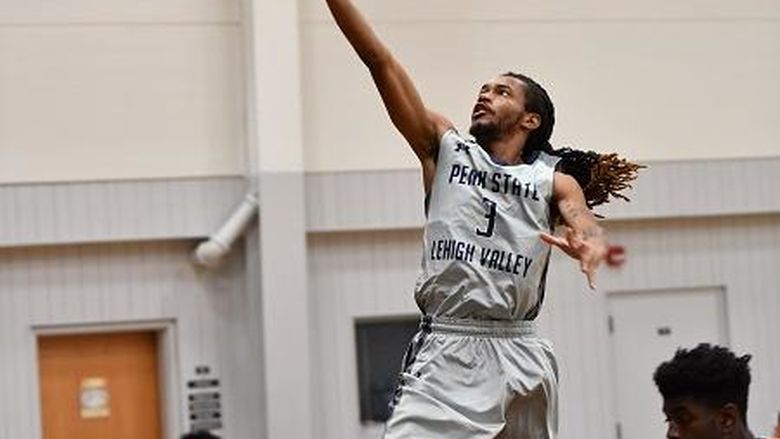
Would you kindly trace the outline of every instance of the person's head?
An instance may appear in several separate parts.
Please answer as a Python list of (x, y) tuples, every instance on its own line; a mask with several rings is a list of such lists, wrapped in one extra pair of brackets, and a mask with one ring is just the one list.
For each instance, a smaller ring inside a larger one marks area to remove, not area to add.
[(644, 167), (620, 157), (616, 154), (602, 154), (570, 148), (554, 149), (549, 142), (555, 123), (555, 113), (554, 106), (546, 90), (530, 77), (512, 72), (507, 72), (487, 82), (480, 90), (477, 102), (473, 109), (470, 132), (481, 146), (488, 148), (492, 142), (520, 134), (522, 153), (522, 159), (529, 164), (537, 157), (532, 152), (541, 151), (560, 158), (556, 170), (572, 176), (583, 189), (587, 204), (591, 208), (607, 202), (612, 198), (629, 199), (620, 193), (631, 186), (631, 181), (636, 179), (638, 170)]
[(691, 350), (679, 349), (671, 360), (664, 362), (656, 369), (653, 378), (663, 398), (663, 409), (668, 421), (667, 439), (740, 439), (748, 432), (746, 421), (748, 390), (750, 380), (749, 355), (738, 357), (726, 348), (707, 344), (700, 344)]
[(181, 439), (220, 439), (219, 437), (207, 431), (197, 431), (185, 434), (184, 434)]
[(780, 438), (780, 412), (778, 412), (777, 417), (777, 422), (774, 428), (773, 434), (775, 438)]
[(508, 72), (489, 81), (481, 87), (476, 104), (472, 112), (470, 132), (480, 144), (486, 145), (494, 140), (503, 138), (520, 131), (527, 135), (524, 149), (550, 149), (548, 142), (554, 126), (554, 107), (546, 91), (534, 80), (522, 74)]

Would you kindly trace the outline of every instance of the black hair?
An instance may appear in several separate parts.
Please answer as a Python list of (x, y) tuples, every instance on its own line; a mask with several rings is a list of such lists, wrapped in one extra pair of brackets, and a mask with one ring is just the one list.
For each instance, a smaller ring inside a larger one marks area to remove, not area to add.
[(728, 403), (734, 403), (738, 408), (744, 424), (746, 420), (748, 390), (751, 379), (749, 366), (750, 354), (739, 357), (724, 347), (703, 343), (690, 350), (678, 349), (673, 358), (663, 363), (656, 369), (653, 378), (664, 399), (688, 398), (713, 408), (719, 408)]
[(636, 178), (638, 170), (645, 167), (631, 162), (614, 154), (602, 154), (592, 151), (585, 151), (572, 148), (554, 149), (549, 141), (555, 124), (555, 109), (547, 91), (538, 83), (528, 76), (513, 72), (507, 72), (502, 75), (517, 79), (525, 84), (525, 110), (540, 115), (540, 126), (530, 133), (523, 151), (523, 159), (528, 161), (534, 151), (542, 151), (561, 158), (557, 169), (573, 177), (583, 189), (588, 206), (592, 207), (608, 202), (613, 197), (629, 200), (619, 192), (631, 187), (630, 182)]
[(219, 437), (213, 434), (208, 431), (196, 431), (183, 435), (181, 439), (220, 439)]
[(512, 77), (520, 81), (525, 84), (525, 110), (540, 115), (540, 126), (531, 132), (528, 137), (524, 151), (540, 150), (552, 153), (553, 149), (549, 142), (555, 123), (555, 109), (551, 99), (546, 91), (541, 85), (531, 78), (523, 74), (512, 72), (507, 72), (502, 76)]

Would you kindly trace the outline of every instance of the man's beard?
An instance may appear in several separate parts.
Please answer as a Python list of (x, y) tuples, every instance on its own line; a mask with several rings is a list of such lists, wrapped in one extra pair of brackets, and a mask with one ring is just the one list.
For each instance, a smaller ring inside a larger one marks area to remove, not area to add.
[(501, 133), (500, 127), (496, 123), (475, 121), (470, 127), (469, 132), (480, 145), (487, 145), (500, 137)]

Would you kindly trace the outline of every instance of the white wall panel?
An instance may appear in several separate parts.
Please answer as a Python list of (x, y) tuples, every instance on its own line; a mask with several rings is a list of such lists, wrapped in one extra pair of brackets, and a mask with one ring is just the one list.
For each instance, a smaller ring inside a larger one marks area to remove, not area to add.
[(424, 217), (424, 196), (421, 173), (418, 169), (406, 171), (375, 171), (339, 173), (310, 173), (306, 178), (307, 218), (307, 228), (311, 231), (335, 231), (384, 229), (393, 228), (415, 228), (422, 224)]
[[(634, 201), (627, 203), (617, 200), (596, 210), (613, 220), (756, 214), (780, 212), (780, 194), (776, 189), (780, 184), (780, 157), (762, 159), (708, 160), (677, 162), (650, 162), (627, 195)], [(308, 230), (318, 232), (417, 228), (424, 222), (423, 205), (424, 196), (419, 170), (337, 173), (312, 173), (307, 176), (307, 214)]]
[[(0, 185), (0, 247), (80, 242), (118, 241), (200, 237), (213, 232), (227, 217), (244, 195), (246, 183), (239, 177), (93, 182), (62, 184)], [(613, 220), (757, 214), (780, 212), (780, 196), (774, 188), (780, 187), (780, 158), (650, 163), (629, 194), (634, 202), (626, 203), (618, 201), (597, 210)], [(403, 229), (417, 229), (424, 221), (421, 178), (418, 170), (398, 170), (339, 173), (311, 173), (306, 175), (306, 212), (307, 230), (311, 232)]]
[(114, 25), (98, 24), (93, 26), (0, 26), (0, 130), (0, 182), (81, 181), (88, 180), (240, 174), (244, 142), (242, 90), (241, 32), (236, 24), (192, 25)]
[(218, 178), (122, 181), (109, 181), (61, 184), (57, 183), (22, 185), (0, 185), (0, 247), (93, 242), (144, 240), (204, 237), (216, 231), (243, 199), (246, 183), (240, 178), (224, 177)]
[(780, 237), (780, 219), (776, 214), (749, 218), (662, 221), (648, 224), (639, 223), (615, 225), (612, 241), (626, 246), (630, 252), (630, 269), (605, 277), (604, 287), (614, 291), (624, 291), (637, 288), (631, 278), (636, 275), (642, 278), (642, 289), (684, 288), (706, 285), (722, 285), (726, 288), (728, 317), (726, 324), (730, 331), (731, 347), (754, 354), (752, 364), (754, 382), (751, 387), (751, 425), (761, 433), (769, 433), (768, 424), (775, 418), (780, 390), (780, 374), (777, 366), (780, 356), (776, 341), (780, 326), (773, 317), (780, 312), (780, 276), (776, 270), (780, 257), (777, 244)]
[[(251, 412), (262, 394), (255, 384), (263, 366), (257, 362), (238, 364), (231, 360), (237, 351), (243, 353), (245, 358), (257, 358), (259, 334), (247, 331), (250, 322), (257, 318), (256, 309), (245, 289), (242, 246), (238, 247), (219, 270), (203, 271), (192, 266), (189, 259), (193, 242), (157, 242), (142, 243), (60, 246), (0, 250), (0, 388), (6, 397), (0, 404), (0, 437), (39, 438), (39, 406), (35, 331), (42, 329), (88, 327), (149, 322), (173, 322), (176, 345), (172, 354), (181, 382), (171, 384), (182, 414), (186, 412), (185, 381), (195, 378), (195, 365), (208, 364), (221, 382), (227, 436), (240, 437), (232, 432), (257, 431), (260, 427), (257, 414)], [(177, 431), (188, 429), (189, 422), (183, 418), (168, 420), (178, 426)]]
[(318, 384), (320, 414), (315, 425), (322, 438), (351, 438), (374, 437), (370, 428), (364, 429), (359, 423), (357, 364), (355, 348), (354, 318), (415, 314), (416, 308), (411, 294), (416, 273), (415, 267), (421, 256), (418, 244), (421, 238), (419, 231), (381, 233), (375, 232), (318, 234), (310, 235), (309, 248), (310, 291), (312, 295), (317, 352), (315, 363), (320, 365), (315, 380)]
[[(677, 2), (673, 5), (605, 0), (594, 4), (507, 2), (409, 2), (403, 7), (397, 3), (361, 2), (375, 19), (376, 28), (410, 72), (428, 105), (449, 117), (465, 131), (479, 84), (508, 69), (524, 71), (547, 87), (558, 110), (554, 144), (617, 152), (641, 160), (662, 160), (777, 156), (776, 103), (780, 90), (773, 78), (780, 75), (778, 51), (780, 8), (776, 1), (722, 2), (704, 7), (697, 1)], [(321, 18), (321, 6), (306, 2), (309, 7), (303, 39), (306, 163), (308, 171), (368, 170), (416, 167), (416, 159), (392, 127), (367, 72), (333, 24)]]
[[(753, 383), (751, 387), (750, 423), (756, 433), (766, 434), (775, 418), (780, 390), (780, 347), (776, 342), (780, 327), (780, 273), (776, 269), (780, 261), (780, 217), (776, 214), (717, 218), (613, 222), (608, 224), (611, 241), (628, 249), (628, 263), (621, 269), (602, 269), (598, 280), (599, 292), (589, 292), (585, 281), (574, 263), (557, 252), (553, 257), (546, 304), (539, 320), (541, 331), (553, 341), (561, 363), (561, 437), (614, 437), (614, 421), (607, 324), (607, 295), (640, 291), (723, 286), (726, 292), (730, 345), (736, 352), (752, 352)], [(317, 233), (310, 236), (310, 278), (315, 314), (320, 412), (317, 417), (323, 438), (355, 439), (375, 437), (376, 429), (359, 424), (356, 362), (353, 326), (356, 318), (416, 314), (412, 290), (419, 263), (421, 236), (419, 230), (378, 232)]]

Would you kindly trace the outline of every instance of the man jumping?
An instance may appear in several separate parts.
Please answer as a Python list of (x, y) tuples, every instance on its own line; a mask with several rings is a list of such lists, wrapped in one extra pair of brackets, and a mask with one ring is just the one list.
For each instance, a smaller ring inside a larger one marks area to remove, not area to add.
[[(426, 107), (407, 73), (377, 36), (350, 0), (326, 0), (339, 27), (370, 72), (392, 121), (421, 162), (426, 201), (423, 263), (414, 294), (423, 316), (421, 327), (407, 350), (392, 415), (386, 426), (385, 438), (430, 439), (554, 438), (557, 428), (557, 363), (549, 343), (536, 334), (533, 321), (538, 315), (544, 298), (550, 243), (560, 248), (579, 263), (590, 285), (594, 288), (595, 273), (607, 250), (605, 235), (589, 208), (618, 195), (636, 175), (638, 166), (611, 155), (567, 149), (554, 150), (549, 143), (554, 123), (554, 107), (545, 90), (529, 77), (514, 73), (501, 74), (482, 85), (473, 110), (469, 137), (462, 136), (447, 119)], [(565, 226), (566, 233), (561, 237), (550, 234), (558, 221)]]

